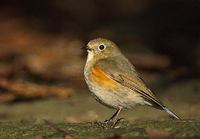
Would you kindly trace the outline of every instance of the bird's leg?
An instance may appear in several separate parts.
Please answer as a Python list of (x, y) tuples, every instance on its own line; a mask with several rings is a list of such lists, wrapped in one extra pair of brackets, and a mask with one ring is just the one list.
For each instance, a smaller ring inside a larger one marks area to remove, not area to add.
[(118, 116), (122, 109), (120, 106), (117, 110), (112, 116), (109, 120), (105, 120), (105, 123), (112, 123), (111, 127), (114, 128), (117, 123), (122, 119), (120, 118), (121, 119), (117, 119)]
[(113, 119), (117, 119), (114, 117), (117, 117), (120, 111), (120, 109), (116, 109), (118, 110), (107, 120), (104, 121), (107, 122), (111, 122), (115, 120)]

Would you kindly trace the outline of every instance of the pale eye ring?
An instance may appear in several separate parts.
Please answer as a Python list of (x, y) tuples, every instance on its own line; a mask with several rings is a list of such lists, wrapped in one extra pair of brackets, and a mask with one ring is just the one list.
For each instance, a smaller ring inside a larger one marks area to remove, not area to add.
[(105, 49), (106, 48), (105, 45), (100, 45), (99, 47), (99, 51), (100, 49), (101, 51)]

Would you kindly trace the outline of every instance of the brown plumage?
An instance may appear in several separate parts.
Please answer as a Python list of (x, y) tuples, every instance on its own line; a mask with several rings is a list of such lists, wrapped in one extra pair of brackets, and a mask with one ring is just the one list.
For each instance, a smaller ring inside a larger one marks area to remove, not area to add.
[(117, 46), (112, 42), (106, 39), (99, 38), (97, 39), (91, 40), (88, 44), (86, 48), (88, 52), (88, 56), (84, 71), (85, 79), (91, 92), (95, 95), (98, 101), (110, 107), (117, 109), (117, 112), (112, 116), (110, 120), (115, 124), (117, 120), (117, 116), (122, 109), (134, 107), (137, 104), (146, 105), (163, 110), (164, 110), (172, 116), (177, 119), (179, 119), (179, 117), (171, 111), (164, 106), (155, 96), (138, 75), (134, 67), (129, 61), (121, 52)]

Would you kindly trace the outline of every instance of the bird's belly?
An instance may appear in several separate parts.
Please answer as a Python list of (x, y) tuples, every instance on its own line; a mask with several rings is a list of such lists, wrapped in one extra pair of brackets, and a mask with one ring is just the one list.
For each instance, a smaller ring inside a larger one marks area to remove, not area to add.
[(94, 82), (88, 86), (90, 90), (96, 98), (96, 100), (105, 105), (109, 107), (116, 108), (122, 107), (123, 108), (129, 108), (133, 107), (137, 104), (141, 104), (143, 103), (143, 99), (135, 93), (128, 89), (129, 88), (122, 87), (117, 89), (107, 88), (106, 89), (103, 87), (98, 85)]

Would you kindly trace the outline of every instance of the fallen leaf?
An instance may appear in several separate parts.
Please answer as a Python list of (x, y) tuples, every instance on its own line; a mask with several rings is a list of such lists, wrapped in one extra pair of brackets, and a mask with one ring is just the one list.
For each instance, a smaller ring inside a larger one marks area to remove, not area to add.
[(1, 91), (0, 98), (0, 102), (10, 101), (14, 99), (22, 97), (27, 98), (40, 98), (50, 96), (55, 96), (63, 98), (70, 97), (74, 92), (75, 91), (71, 88), (55, 86), (41, 85), (33, 83), (27, 82), (16, 81), (12, 81), (2, 78), (0, 78), (0, 85)]

